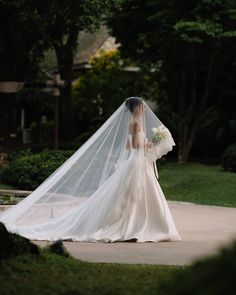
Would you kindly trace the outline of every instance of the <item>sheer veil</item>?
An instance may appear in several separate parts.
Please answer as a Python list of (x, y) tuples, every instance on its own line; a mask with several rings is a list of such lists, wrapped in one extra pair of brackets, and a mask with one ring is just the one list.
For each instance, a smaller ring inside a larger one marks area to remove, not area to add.
[[(89, 198), (103, 185), (122, 163), (128, 160), (132, 150), (127, 148), (127, 141), (130, 135), (130, 130), (129, 125), (133, 118), (133, 114), (131, 112), (133, 97), (126, 99), (121, 105), (101, 127), (61, 166), (51, 175), (34, 191), (30, 195), (15, 206), (0, 215), (0, 221), (4, 222), (9, 229), (20, 226), (39, 224), (58, 218), (76, 206), (78, 206)], [(175, 144), (169, 131), (157, 117), (144, 100), (138, 98), (143, 104), (143, 111), (139, 118), (141, 128), (145, 135), (146, 140), (150, 140), (153, 135), (152, 129), (160, 127), (165, 128), (167, 136), (165, 138), (151, 154), (151, 159), (153, 162), (171, 150)]]

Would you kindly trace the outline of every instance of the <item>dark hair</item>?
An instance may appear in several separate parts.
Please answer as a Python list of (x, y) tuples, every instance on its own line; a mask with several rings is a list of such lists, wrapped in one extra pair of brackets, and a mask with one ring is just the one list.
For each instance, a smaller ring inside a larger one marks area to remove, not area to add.
[(136, 107), (141, 105), (143, 102), (143, 100), (141, 98), (137, 97), (130, 97), (128, 98), (127, 98), (125, 102), (125, 106), (129, 109), (131, 113), (133, 113)]

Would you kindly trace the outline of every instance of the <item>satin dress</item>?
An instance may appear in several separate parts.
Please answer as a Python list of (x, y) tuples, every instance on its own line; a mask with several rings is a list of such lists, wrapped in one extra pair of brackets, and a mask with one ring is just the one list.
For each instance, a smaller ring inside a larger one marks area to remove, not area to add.
[(158, 153), (158, 148), (151, 150), (145, 148), (145, 134), (141, 130), (138, 135), (139, 145), (139, 149), (130, 148), (128, 159), (123, 162), (118, 163), (115, 172), (84, 202), (80, 206), (73, 208), (60, 217), (47, 222), (35, 225), (18, 226), (17, 228), (11, 228), (11, 231), (16, 232), (29, 239), (54, 241), (58, 239), (75, 241), (98, 242), (108, 242), (125, 241), (133, 239), (138, 242), (142, 242), (179, 241), (181, 238), (177, 230), (166, 200), (157, 178), (153, 167)]

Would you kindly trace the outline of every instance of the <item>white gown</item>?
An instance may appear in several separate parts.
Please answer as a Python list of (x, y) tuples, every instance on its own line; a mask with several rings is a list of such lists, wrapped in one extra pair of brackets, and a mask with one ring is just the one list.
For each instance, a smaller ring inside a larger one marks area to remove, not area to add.
[(11, 228), (11, 231), (17, 232), (21, 235), (31, 239), (40, 240), (49, 240), (54, 241), (58, 239), (78, 241), (97, 242), (108, 242), (123, 241), (134, 239), (138, 242), (142, 242), (151, 241), (155, 242), (164, 241), (179, 241), (181, 238), (177, 230), (170, 212), (167, 202), (154, 172), (153, 165), (153, 157), (151, 152), (144, 153), (143, 144), (145, 140), (145, 135), (142, 130), (139, 134), (141, 149), (133, 149), (129, 150), (130, 156), (126, 161), (117, 165), (116, 170), (94, 194), (79, 206), (72, 209), (60, 217), (50, 221), (35, 225), (19, 226), (16, 228)]

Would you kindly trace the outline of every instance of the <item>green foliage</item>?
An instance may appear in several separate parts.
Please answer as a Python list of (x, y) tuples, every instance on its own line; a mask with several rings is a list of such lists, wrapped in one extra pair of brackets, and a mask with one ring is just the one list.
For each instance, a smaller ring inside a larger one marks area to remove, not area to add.
[[(234, 18), (232, 14), (233, 8), (232, 4), (228, 1), (203, 0), (198, 2), (195, 6), (192, 12), (192, 15), (185, 18), (181, 19), (175, 24), (174, 28), (178, 34), (182, 37), (183, 40), (192, 43), (204, 43), (210, 41), (217, 42), (217, 40), (222, 41), (227, 38), (235, 37), (236, 33), (234, 25)], [(229, 22), (227, 25), (225, 22), (226, 18)]]
[(0, 222), (0, 241), (1, 239), (0, 248), (0, 261), (3, 260), (8, 259), (15, 256), (25, 254), (30, 254), (39, 255), (39, 250), (37, 246), (33, 244), (27, 239), (24, 238), (18, 235), (9, 233), (6, 229), (4, 225)]
[[(104, 1), (100, 0), (83, 0), (79, 1), (75, 0), (61, 1), (35, 1), (21, 0), (17, 1), (7, 0), (0, 0), (0, 33), (1, 37), (0, 54), (0, 81), (19, 81), (34, 80), (40, 77), (47, 78), (52, 76), (52, 72), (56, 69), (51, 69), (49, 74), (46, 69), (40, 68), (43, 56), (46, 50), (54, 48), (58, 69), (62, 80), (66, 81), (65, 87), (61, 88), (60, 93), (61, 97), (60, 102), (60, 133), (59, 135), (61, 140), (72, 140), (71, 129), (72, 131), (71, 85), (73, 74), (73, 59), (77, 45), (79, 31), (93, 31), (97, 29), (111, 9), (119, 4), (120, 0), (108, 0)], [(4, 97), (6, 108), (6, 116), (10, 114), (15, 120), (15, 104), (12, 99), (9, 100)], [(7, 138), (10, 131), (16, 129), (17, 124), (13, 121), (11, 126), (9, 122), (5, 132)], [(30, 105), (34, 108), (30, 113), (38, 113), (36, 105), (32, 103), (33, 98)], [(44, 127), (46, 139), (48, 139), (47, 130), (51, 132), (50, 123), (50, 125)], [(6, 125), (6, 119), (2, 118), (3, 124), (0, 121), (0, 126)], [(45, 104), (40, 96), (40, 110), (42, 104)], [(37, 118), (37, 124), (41, 119)]]
[[(186, 21), (182, 20), (178, 22), (177, 22), (175, 26), (173, 27), (175, 28), (177, 32), (179, 32), (183, 40), (194, 43), (194, 42), (198, 43), (202, 43), (204, 42), (203, 38), (197, 37), (201, 33), (209, 37), (222, 37), (223, 33), (225, 37), (227, 32), (222, 33), (222, 29), (220, 25), (212, 21), (207, 20), (202, 22)], [(192, 35), (189, 34), (192, 33)]]
[(144, 71), (130, 72), (124, 69), (129, 66), (132, 66), (131, 61), (121, 59), (119, 51), (112, 51), (107, 53), (101, 52), (99, 56), (92, 59), (90, 63), (92, 68), (73, 83), (73, 105), (75, 116), (75, 120), (78, 124), (75, 130), (79, 130), (83, 137), (87, 138), (91, 132), (97, 129), (116, 109), (122, 103), (124, 99), (130, 96), (141, 96), (149, 99), (151, 98), (156, 99), (158, 85), (153, 74), (148, 71), (142, 70)]
[[(1, 38), (0, 55), (1, 59), (0, 68), (0, 80), (9, 81), (23, 81), (27, 78), (37, 77), (39, 69), (39, 64), (46, 49), (54, 47), (64, 47), (64, 52), (72, 53), (77, 44), (77, 38), (79, 30), (87, 30), (92, 31), (96, 29), (112, 7), (117, 6), (120, 1), (116, 0), (108, 0), (104, 1), (98, 0), (91, 1), (87, 0), (77, 1), (78, 0), (58, 1), (34, 1), (22, 0), (18, 1), (4, 0), (0, 0), (0, 28)], [(59, 59), (59, 65), (63, 62)], [(69, 58), (73, 58), (73, 53)]]
[(11, 153), (7, 155), (7, 160), (10, 162), (12, 162), (19, 159), (19, 158), (31, 156), (33, 154), (30, 148), (28, 148), (26, 149), (16, 150), (11, 152)]
[(71, 88), (73, 73), (73, 59), (77, 45), (79, 31), (93, 31), (97, 29), (112, 7), (116, 7), (120, 0), (108, 0), (104, 1), (100, 0), (93, 0), (95, 1), (86, 0), (76, 1), (78, 0), (58, 1), (54, 0), (52, 1), (34, 1), (33, 4), (43, 22), (43, 31), (45, 35), (45, 38), (49, 40), (50, 45), (54, 48), (58, 64), (58, 69), (62, 79), (66, 82), (66, 86), (60, 90), (60, 137), (63, 140), (71, 140), (73, 137), (73, 131), (71, 127), (73, 123), (73, 112), (72, 105)]
[(21, 189), (34, 189), (46, 179), (50, 175), (72, 155), (72, 151), (53, 150), (51, 151), (46, 150), (40, 153), (28, 156), (21, 157), (11, 162), (8, 167), (4, 168), (1, 172), (0, 177), (1, 182), (8, 184), (13, 185)]
[(36, 77), (39, 70), (38, 64), (43, 56), (43, 51), (49, 46), (48, 42), (44, 38), (42, 30), (42, 22), (32, 4), (31, 4), (26, 0), (15, 1), (7, 0), (6, 1), (0, 0), (0, 33), (1, 37), (0, 56), (1, 60), (0, 67), (0, 81), (23, 81), (28, 78)]
[(58, 240), (56, 241), (46, 248), (49, 252), (59, 255), (66, 257), (69, 257), (70, 255), (63, 244), (62, 240)]
[(185, 294), (198, 295), (208, 295), (235, 294), (236, 290), (235, 284), (236, 262), (236, 240), (232, 244), (221, 249), (220, 252), (210, 257), (196, 261), (193, 265), (188, 268), (180, 273), (175, 275), (171, 280), (164, 283), (161, 287), (161, 292), (158, 294), (179, 295)]
[[(177, 136), (179, 161), (184, 162), (188, 159), (189, 153), (193, 145), (199, 127), (207, 118), (201, 116), (214, 105), (219, 111), (224, 110), (230, 114), (229, 118), (234, 116), (233, 112), (229, 111), (228, 105), (233, 104), (235, 89), (234, 79), (235, 75), (235, 40), (236, 32), (235, 1), (214, 0), (152, 1), (131, 0), (122, 2), (122, 7), (110, 18), (109, 23), (113, 34), (121, 44), (120, 50), (123, 56), (136, 58), (141, 66), (145, 64), (156, 69), (157, 78), (159, 83), (158, 103), (164, 107), (160, 114), (167, 124), (174, 126), (174, 132)], [(167, 108), (169, 112), (164, 112)]]
[[(235, 173), (229, 172), (227, 173), (223, 171), (220, 165), (207, 165), (196, 163), (189, 163), (180, 165), (176, 163), (160, 162), (162, 163), (158, 163), (159, 179), (161, 185), (167, 199), (170, 200), (190, 202), (200, 204), (232, 207), (236, 207), (235, 195), (236, 187), (236, 177)], [(20, 172), (17, 169), (17, 175), (13, 175), (18, 181)], [(26, 176), (30, 179), (30, 183), (32, 183), (32, 176), (28, 175)], [(22, 188), (28, 189), (29, 187), (24, 185)], [(8, 188), (5, 185), (1, 185), (2, 188)], [(26, 175), (25, 171), (22, 167), (24, 174), (22, 175)], [(15, 187), (10, 187), (9, 189), (13, 189)], [(55, 168), (56, 170), (56, 165), (51, 171)], [(36, 183), (33, 184), (37, 187)], [(3, 182), (2, 178), (1, 182)]]
[[(23, 198), (24, 197), (19, 197), (12, 195), (14, 194), (11, 194), (7, 195), (3, 195), (5, 196), (0, 195), (0, 205), (14, 205), (21, 201)], [(4, 189), (15, 189), (13, 188), (7, 187)]]
[(47, 37), (53, 42), (60, 46), (64, 44), (76, 46), (77, 37), (74, 44), (72, 44), (70, 38), (71, 34), (76, 31), (76, 38), (78, 33), (78, 30), (83, 31), (81, 30), (94, 31), (98, 27), (100, 23), (104, 18), (110, 11), (111, 7), (117, 7), (120, 1), (116, 0), (105, 0), (107, 1), (96, 0), (92, 1), (88, 0), (76, 1), (78, 0), (58, 1), (55, 0), (51, 1), (39, 1), (32, 4), (34, 6), (43, 22), (44, 27), (43, 28)]
[[(0, 183), (0, 189), (7, 189), (10, 190), (15, 188), (12, 186)], [(1, 175), (1, 171), (0, 169), (0, 173)], [(1, 196), (0, 199), (1, 201)]]
[(224, 152), (222, 156), (222, 165), (225, 170), (227, 170), (231, 171), (236, 172), (236, 143), (230, 145)]

